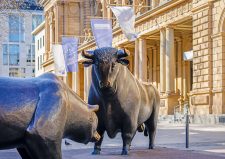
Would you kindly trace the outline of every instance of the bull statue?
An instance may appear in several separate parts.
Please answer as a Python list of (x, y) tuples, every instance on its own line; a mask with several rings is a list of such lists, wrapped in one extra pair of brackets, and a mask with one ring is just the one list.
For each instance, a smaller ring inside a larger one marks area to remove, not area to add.
[(94, 150), (92, 154), (100, 154), (102, 141), (103, 141), (104, 134), (105, 130), (110, 138), (114, 138), (118, 132), (121, 132), (123, 142), (122, 155), (127, 155), (130, 148), (131, 142), (138, 128), (144, 123), (146, 127), (146, 132), (149, 136), (149, 149), (153, 149), (154, 145), (154, 140), (156, 132), (157, 121), (159, 109), (160, 99), (159, 93), (157, 89), (151, 84), (141, 82), (135, 78), (126, 66), (129, 64), (129, 60), (125, 59), (128, 55), (125, 51), (109, 47), (96, 49), (92, 52), (82, 52), (84, 58), (80, 61), (87, 67), (92, 65), (92, 83), (91, 85), (88, 99), (88, 103), (94, 105), (96, 104), (99, 105), (99, 110), (97, 113), (98, 119), (99, 121), (97, 130), (102, 138), (99, 141), (95, 143)]
[(36, 78), (25, 79), (1, 77), (0, 80), (0, 149), (18, 148), (17, 149), (22, 159), (62, 159), (61, 148), (61, 142), (62, 138), (67, 138), (80, 143), (87, 143), (90, 141), (96, 141), (100, 139), (100, 137), (96, 130), (97, 129), (98, 121), (95, 111), (98, 111), (98, 106), (92, 106), (88, 110), (88, 105), (84, 102), (67, 86), (57, 77), (53, 74), (49, 73)]

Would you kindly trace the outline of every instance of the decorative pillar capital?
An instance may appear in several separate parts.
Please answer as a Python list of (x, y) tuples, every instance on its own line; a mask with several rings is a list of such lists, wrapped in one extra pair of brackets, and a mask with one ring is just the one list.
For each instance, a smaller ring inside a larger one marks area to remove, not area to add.
[(166, 25), (165, 28), (168, 29), (174, 29), (175, 27), (175, 25), (169, 24), (170, 25)]

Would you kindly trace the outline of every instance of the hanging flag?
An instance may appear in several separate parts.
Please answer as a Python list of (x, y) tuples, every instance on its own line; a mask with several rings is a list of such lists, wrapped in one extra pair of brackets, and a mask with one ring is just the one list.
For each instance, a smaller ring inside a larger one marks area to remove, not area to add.
[(111, 20), (103, 19), (91, 19), (91, 26), (93, 34), (95, 38), (96, 44), (98, 48), (105, 47), (112, 47), (112, 24)]
[(192, 61), (193, 59), (193, 50), (185, 52), (183, 54), (183, 60), (186, 61)]
[(62, 44), (63, 52), (65, 60), (66, 68), (67, 68), (67, 72), (77, 72), (78, 70), (78, 38), (70, 37), (63, 37), (62, 40)]
[(65, 61), (63, 53), (62, 45), (56, 44), (54, 45), (52, 45), (52, 49), (54, 61), (55, 67), (55, 74), (58, 76), (66, 76), (67, 74), (66, 70)]
[(118, 21), (123, 33), (124, 33), (126, 37), (129, 41), (133, 41), (137, 38), (137, 34), (135, 32), (135, 26), (134, 28), (135, 22), (135, 16), (134, 11), (132, 7), (128, 7), (124, 6), (120, 7), (115, 7), (111, 6), (111, 9), (115, 16)]

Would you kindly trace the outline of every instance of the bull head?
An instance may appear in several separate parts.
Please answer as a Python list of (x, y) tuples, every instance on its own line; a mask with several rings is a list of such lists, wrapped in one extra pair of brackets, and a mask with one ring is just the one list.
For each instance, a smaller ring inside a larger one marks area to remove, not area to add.
[(99, 84), (100, 89), (101, 88), (107, 88), (112, 87), (113, 84), (121, 66), (120, 64), (125, 65), (125, 66), (129, 65), (129, 61), (126, 59), (125, 59), (128, 55), (125, 50), (118, 50), (114, 48), (108, 47), (103, 48), (97, 49), (91, 52), (90, 51), (88, 52), (83, 51), (82, 54), (82, 56), (86, 59), (81, 62), (83, 63), (85, 67), (87, 67), (93, 64), (93, 68)]
[[(95, 57), (94, 52), (96, 51), (84, 51), (83, 49), (82, 54), (82, 56), (86, 59), (80, 62), (85, 65), (83, 66), (87, 67), (95, 63), (94, 58), (95, 60)], [(117, 56), (117, 60), (116, 60), (117, 62), (122, 64), (126, 66), (129, 65), (129, 61), (126, 59), (124, 59), (128, 56), (129, 56), (125, 50), (125, 49), (123, 50), (117, 50), (116, 54)]]

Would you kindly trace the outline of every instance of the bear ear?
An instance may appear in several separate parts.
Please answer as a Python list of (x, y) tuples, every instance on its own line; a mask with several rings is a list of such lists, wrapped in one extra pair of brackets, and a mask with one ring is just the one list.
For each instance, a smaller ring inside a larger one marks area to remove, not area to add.
[(89, 105), (88, 103), (88, 107), (90, 111), (97, 112), (99, 109), (99, 105)]
[(121, 65), (128, 66), (129, 64), (129, 60), (122, 58), (121, 59), (117, 59), (117, 62), (123, 64)]

